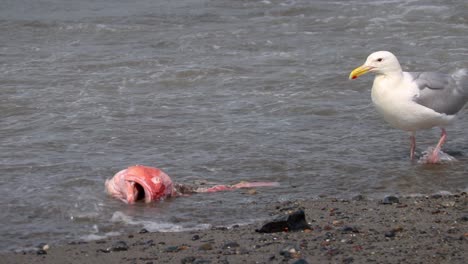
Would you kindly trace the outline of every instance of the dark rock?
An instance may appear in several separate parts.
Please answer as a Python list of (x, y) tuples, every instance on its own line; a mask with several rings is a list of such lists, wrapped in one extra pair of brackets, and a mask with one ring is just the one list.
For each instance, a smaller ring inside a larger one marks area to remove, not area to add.
[(339, 227), (339, 231), (341, 231), (343, 233), (359, 233), (359, 230), (355, 227), (349, 226), (345, 226), (340, 228)]
[(150, 232), (146, 229), (144, 228), (140, 230), (139, 233), (140, 234), (146, 233)]
[(353, 201), (362, 201), (366, 199), (364, 195), (358, 194), (360, 195), (357, 195), (353, 197), (352, 198)]
[(42, 249), (38, 249), (36, 252), (37, 255), (46, 255), (47, 253), (48, 252)]
[(308, 264), (308, 263), (306, 260), (302, 259), (298, 259), (298, 260), (292, 263), (293, 264)]
[(396, 203), (395, 204), (399, 203), (399, 199), (395, 196), (387, 196), (382, 200), (382, 204), (392, 204)]
[(69, 245), (75, 245), (88, 244), (88, 242), (84, 241), (72, 241), (67, 244)]
[(108, 247), (108, 251), (114, 252), (121, 251), (126, 251), (130, 248), (129, 247), (125, 241), (117, 241), (117, 242), (113, 244), (109, 249)]
[(181, 260), (181, 264), (190, 264), (195, 262), (196, 258), (192, 256), (187, 256), (189, 257), (186, 257)]
[(200, 236), (198, 235), (194, 235), (192, 238), (193, 241), (199, 240), (200, 238)]
[(277, 217), (276, 219), (263, 225), (260, 229), (256, 229), (255, 231), (261, 233), (270, 233), (288, 231), (298, 231), (307, 229), (311, 229), (310, 225), (307, 222), (305, 218), (305, 214), (303, 210), (299, 210), (287, 215)]
[(174, 252), (179, 252), (181, 250), (179, 246), (170, 246), (168, 247), (163, 251), (171, 253)]
[(466, 216), (463, 216), (459, 219), (462, 221), (468, 221), (468, 215), (464, 215)]
[(208, 264), (212, 262), (210, 260), (198, 259), (194, 261), (193, 264)]
[(439, 199), (443, 197), (443, 195), (439, 193), (437, 193), (430, 196), (430, 197), (434, 199)]
[(384, 233), (385, 237), (391, 238), (396, 236), (396, 232), (393, 230), (391, 230)]
[(229, 242), (225, 244), (224, 244), (222, 248), (225, 249), (227, 249), (239, 247), (241, 246), (236, 242)]

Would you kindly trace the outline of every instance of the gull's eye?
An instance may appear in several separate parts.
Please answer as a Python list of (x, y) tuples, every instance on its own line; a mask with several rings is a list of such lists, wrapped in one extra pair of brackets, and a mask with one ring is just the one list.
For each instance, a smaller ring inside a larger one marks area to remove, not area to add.
[(382, 62), (384, 60), (382, 58), (378, 58), (377, 60), (378, 62)]

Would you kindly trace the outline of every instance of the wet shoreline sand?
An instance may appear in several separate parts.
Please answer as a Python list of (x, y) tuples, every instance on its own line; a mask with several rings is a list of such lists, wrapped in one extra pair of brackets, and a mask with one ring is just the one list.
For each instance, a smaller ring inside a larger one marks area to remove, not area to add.
[(265, 223), (259, 223), (243, 226), (234, 226), (229, 228), (217, 227), (207, 230), (180, 232), (174, 233), (140, 232), (89, 242), (76, 242), (63, 245), (52, 245), (48, 248), (34, 252), (13, 252), (1, 253), (2, 263), (173, 263), (375, 263), (465, 263), (468, 259), (468, 195), (464, 192), (452, 195), (437, 195), (414, 197), (390, 197), (380, 200), (371, 200), (361, 196), (357, 196), (349, 200), (326, 198), (275, 203), (266, 208), (273, 219), (280, 215), (286, 215), (302, 209), (311, 228), (294, 232), (259, 233), (255, 231)]

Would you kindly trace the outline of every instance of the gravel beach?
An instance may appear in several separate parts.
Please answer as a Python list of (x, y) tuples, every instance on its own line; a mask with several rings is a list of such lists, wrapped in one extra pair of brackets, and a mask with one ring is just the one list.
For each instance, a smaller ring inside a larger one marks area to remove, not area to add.
[(141, 230), (134, 233), (91, 242), (73, 242), (63, 245), (41, 245), (42, 249), (26, 252), (5, 252), (1, 254), (2, 263), (144, 263), (341, 263), (466, 263), (468, 259), (468, 196), (465, 192), (452, 195), (437, 194), (429, 196), (407, 197), (397, 197), (389, 196), (376, 200), (360, 196), (347, 200), (332, 198), (322, 198), (315, 200), (303, 200), (272, 204), (266, 209), (270, 212), (272, 221), (302, 210), (309, 227), (296, 231), (291, 231), (286, 228), (280, 232), (264, 233), (257, 232), (266, 222), (244, 226), (218, 227), (206, 230), (172, 233), (152, 233)]

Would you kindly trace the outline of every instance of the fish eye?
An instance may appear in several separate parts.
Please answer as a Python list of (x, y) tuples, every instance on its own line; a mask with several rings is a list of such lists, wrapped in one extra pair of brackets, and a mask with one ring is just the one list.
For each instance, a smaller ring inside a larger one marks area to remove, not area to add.
[(384, 60), (382, 58), (378, 58), (377, 60), (378, 62), (382, 62)]

